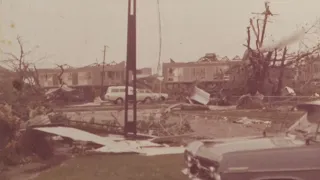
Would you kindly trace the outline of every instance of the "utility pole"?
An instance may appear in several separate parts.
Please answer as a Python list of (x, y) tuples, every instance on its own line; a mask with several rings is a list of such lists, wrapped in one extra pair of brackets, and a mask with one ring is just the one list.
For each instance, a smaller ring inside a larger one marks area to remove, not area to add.
[(104, 96), (104, 87), (105, 71), (105, 62), (106, 50), (107, 46), (105, 45), (104, 44), (103, 57), (102, 67), (101, 78), (101, 89), (100, 96), (103, 100)]
[(157, 73), (158, 77), (157, 77), (160, 82), (160, 87), (158, 88), (160, 88), (159, 92), (162, 93), (163, 73), (162, 75), (161, 69), (162, 71), (161, 61), (162, 45), (162, 36), (161, 19), (160, 2), (161, 1), (157, 0), (158, 15), (159, 31), (159, 53), (158, 58)]
[[(124, 127), (124, 134), (127, 138), (131, 132), (135, 137), (137, 132), (136, 125), (137, 113), (136, 90), (136, 0), (128, 0), (128, 17), (127, 40), (127, 49), (126, 72), (126, 77), (125, 100), (125, 113), (124, 118), (125, 116), (124, 122), (125, 120)], [(129, 117), (129, 101), (133, 102), (132, 109), (132, 115), (133, 116)], [(132, 89), (129, 89), (130, 81), (131, 78), (132, 85)]]
[(263, 23), (262, 32), (259, 42), (259, 47), (262, 47), (264, 39), (266, 28), (269, 16), (279, 15), (277, 14), (273, 14), (270, 10), (269, 2), (265, 2), (265, 11), (262, 13), (253, 13), (251, 14), (264, 15)]

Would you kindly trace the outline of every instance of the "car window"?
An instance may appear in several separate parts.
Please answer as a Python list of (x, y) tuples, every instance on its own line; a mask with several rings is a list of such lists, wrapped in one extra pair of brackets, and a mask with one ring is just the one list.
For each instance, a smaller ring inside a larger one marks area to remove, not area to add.
[(111, 92), (119, 92), (119, 89), (111, 89)]
[(137, 89), (137, 92), (140, 93), (144, 93), (144, 90), (140, 89)]

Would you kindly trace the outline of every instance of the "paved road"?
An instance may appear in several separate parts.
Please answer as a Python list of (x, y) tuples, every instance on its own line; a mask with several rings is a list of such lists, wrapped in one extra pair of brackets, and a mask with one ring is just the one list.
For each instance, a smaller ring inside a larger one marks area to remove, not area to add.
[[(70, 112), (87, 111), (100, 111), (115, 110), (119, 110), (124, 109), (124, 106), (122, 105), (102, 105), (104, 106), (98, 105), (94, 105), (96, 106), (90, 105), (92, 106), (69, 106), (57, 108), (54, 108), (55, 111), (60, 112)], [(167, 107), (170, 105), (166, 104), (152, 104), (148, 105), (146, 104), (142, 104), (137, 106), (138, 109), (158, 109), (162, 107)], [(129, 106), (129, 108), (132, 108), (132, 106)]]

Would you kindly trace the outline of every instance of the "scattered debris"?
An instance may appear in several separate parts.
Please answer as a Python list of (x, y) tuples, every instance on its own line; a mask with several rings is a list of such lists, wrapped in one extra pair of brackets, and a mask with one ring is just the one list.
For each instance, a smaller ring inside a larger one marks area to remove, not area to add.
[(290, 87), (286, 86), (282, 89), (281, 95), (284, 96), (296, 96), (296, 95), (295, 91)]
[(74, 89), (67, 86), (67, 85), (63, 85), (59, 88), (54, 88), (49, 90), (44, 94), (47, 96), (49, 96), (55, 93), (60, 90), (61, 91), (70, 92), (74, 91)]
[[(154, 143), (150, 141), (142, 140), (132, 141), (134, 140), (128, 140), (120, 138), (108, 137), (103, 137), (77, 129), (68, 127), (41, 127), (39, 128), (33, 128), (36, 130), (72, 139), (74, 141), (80, 141), (83, 147), (88, 144), (85, 142), (90, 142), (95, 143), (101, 145), (101, 147), (94, 149), (88, 152), (111, 153), (137, 153), (147, 155), (173, 154), (181, 153), (185, 152), (183, 147), (178, 148), (174, 147), (167, 147), (163, 145)], [(80, 148), (84, 150), (87, 148)]]
[(210, 99), (210, 94), (203, 90), (195, 86), (192, 95), (191, 93), (190, 99), (195, 101), (201, 104), (206, 105), (209, 103)]
[(167, 144), (177, 143), (177, 144), (182, 142), (182, 139), (193, 136), (195, 134), (193, 133), (188, 133), (190, 134), (185, 134), (172, 136), (156, 137), (151, 140), (150, 141), (154, 143)]
[(237, 109), (262, 109), (264, 106), (262, 101), (264, 97), (265, 96), (258, 92), (257, 91), (255, 95), (247, 94), (244, 95), (240, 97), (237, 103)]
[(25, 122), (20, 125), (20, 129), (23, 130), (27, 128), (28, 127), (30, 127), (42, 125), (47, 125), (51, 124), (51, 121), (48, 115), (38, 115), (33, 118)]
[[(137, 114), (137, 129), (139, 133), (143, 134), (147, 134), (153, 136), (166, 136), (179, 135), (188, 133), (193, 132), (188, 122), (189, 116), (181, 116), (174, 113), (167, 109), (156, 109), (158, 110), (150, 109), (139, 110)], [(114, 110), (110, 111), (103, 111), (89, 112), (91, 111), (83, 112), (71, 112), (66, 115), (71, 119), (69, 124), (73, 127), (81, 129), (86, 128), (93, 128), (106, 131), (110, 133), (122, 133), (124, 125), (124, 110)]]
[(233, 121), (235, 123), (247, 125), (256, 124), (260, 124), (269, 125), (267, 126), (271, 125), (271, 121), (266, 121), (258, 120), (250, 119), (246, 117), (242, 117), (241, 119)]
[(140, 151), (140, 152), (142, 155), (151, 156), (160, 155), (177, 154), (181, 154), (185, 151), (185, 147), (163, 147), (161, 148), (145, 148)]
[(85, 100), (84, 94), (80, 91), (76, 89), (71, 88), (64, 84), (61, 87), (48, 90), (45, 94), (46, 99), (51, 103), (58, 105), (66, 105), (71, 104), (77, 102), (84, 102)]

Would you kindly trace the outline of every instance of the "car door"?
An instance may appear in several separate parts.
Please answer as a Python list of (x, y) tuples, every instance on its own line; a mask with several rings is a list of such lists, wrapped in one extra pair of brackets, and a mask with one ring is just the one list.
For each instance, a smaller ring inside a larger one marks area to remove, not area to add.
[(105, 98), (111, 101), (114, 101), (118, 98), (119, 94), (119, 89), (117, 88), (113, 88), (113, 87), (109, 89), (108, 90), (107, 94)]
[(136, 98), (137, 96), (137, 101), (143, 101), (145, 98), (145, 91), (142, 89), (137, 89)]
[(125, 100), (125, 87), (121, 87), (120, 89), (119, 87), (118, 98), (120, 98), (124, 100)]
[(145, 98), (149, 98), (153, 100), (156, 99), (154, 97), (154, 93), (148, 89), (145, 89), (144, 92), (144, 96)]

